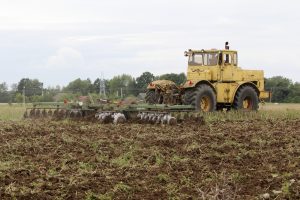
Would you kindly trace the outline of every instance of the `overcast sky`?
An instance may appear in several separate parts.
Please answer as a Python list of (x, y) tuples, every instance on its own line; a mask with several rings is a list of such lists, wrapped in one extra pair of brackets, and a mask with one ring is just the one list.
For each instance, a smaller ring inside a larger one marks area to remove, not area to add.
[(47, 86), (64, 85), (77, 78), (90, 78), (94, 80), (103, 73), (106, 79), (123, 73), (130, 74), (136, 77), (145, 71), (149, 71), (156, 75), (173, 72), (175, 73), (186, 72), (187, 61), (182, 52), (188, 49), (199, 49), (224, 48), (224, 41), (229, 41), (231, 49), (239, 50), (239, 65), (246, 69), (264, 69), (266, 77), (281, 75), (296, 81), (300, 82), (300, 1), (294, 0), (283, 1), (275, 0), (216, 0), (210, 1), (190, 0), (58, 0), (0, 0), (0, 83), (5, 81), (9, 84), (16, 83), (23, 77), (37, 78)]

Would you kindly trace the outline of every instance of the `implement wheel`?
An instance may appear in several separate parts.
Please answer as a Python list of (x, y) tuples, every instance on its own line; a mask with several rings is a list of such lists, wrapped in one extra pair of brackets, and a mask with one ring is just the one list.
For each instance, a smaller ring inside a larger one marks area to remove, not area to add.
[(211, 87), (203, 84), (204, 85), (200, 85), (194, 89), (192, 94), (189, 95), (187, 100), (184, 101), (189, 102), (191, 102), (191, 105), (195, 106), (195, 110), (199, 111), (208, 112), (212, 112), (216, 110), (216, 97), (215, 93)]
[(239, 110), (250, 111), (259, 109), (258, 108), (258, 104), (259, 102), (258, 95), (254, 88), (248, 85), (247, 85), (239, 88), (235, 96), (234, 103), (233, 105), (234, 109)]
[(148, 90), (147, 90), (145, 98), (146, 102), (146, 103), (153, 104), (157, 104), (159, 100), (159, 97), (156, 93), (154, 89), (150, 89)]
[(194, 95), (194, 90), (192, 89), (187, 89), (184, 91), (184, 95), (182, 96), (182, 100), (183, 104), (187, 105), (191, 105), (192, 104), (192, 100)]

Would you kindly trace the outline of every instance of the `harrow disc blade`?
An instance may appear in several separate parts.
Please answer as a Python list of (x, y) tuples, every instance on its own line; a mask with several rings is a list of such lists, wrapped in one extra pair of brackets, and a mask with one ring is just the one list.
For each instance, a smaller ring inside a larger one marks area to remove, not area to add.
[(37, 118), (41, 118), (40, 117), (41, 114), (40, 109), (36, 109), (35, 114), (36, 119)]
[(98, 116), (98, 118), (100, 122), (100, 123), (104, 123), (104, 124), (112, 122), (112, 118), (111, 113), (100, 113)]
[(49, 117), (52, 117), (53, 115), (53, 114), (52, 110), (49, 110), (47, 114), (48, 114)]
[(45, 109), (43, 109), (42, 114), (42, 115), (45, 119), (47, 117), (47, 113)]
[(126, 122), (126, 118), (124, 114), (120, 113), (115, 113), (113, 116), (113, 123), (116, 124), (121, 124)]
[(28, 118), (28, 115), (27, 110), (26, 110), (23, 115), (24, 118)]
[(59, 110), (59, 114), (58, 112), (59, 118), (66, 118), (66, 111), (62, 109), (63, 110)]
[(79, 110), (72, 110), (68, 111), (64, 110), (64, 115), (69, 118), (74, 119), (83, 118), (83, 113)]
[(68, 117), (71, 118), (75, 118), (75, 114), (72, 110), (71, 112), (70, 110), (69, 115)]
[(176, 125), (177, 123), (177, 119), (174, 117), (169, 117), (167, 123), (169, 125)]
[(57, 108), (55, 111), (54, 109), (53, 116), (54, 117), (58, 118), (59, 116), (59, 110)]
[(32, 118), (36, 117), (35, 116), (35, 109), (31, 109), (29, 113), (29, 117)]
[(78, 118), (82, 118), (83, 116), (81, 111), (77, 111), (75, 117)]
[(138, 120), (143, 123), (157, 124), (161, 124), (176, 125), (177, 123), (177, 121), (176, 117), (174, 117), (167, 113), (154, 113), (156, 112), (151, 113), (143, 112), (144, 113), (139, 113), (137, 116)]

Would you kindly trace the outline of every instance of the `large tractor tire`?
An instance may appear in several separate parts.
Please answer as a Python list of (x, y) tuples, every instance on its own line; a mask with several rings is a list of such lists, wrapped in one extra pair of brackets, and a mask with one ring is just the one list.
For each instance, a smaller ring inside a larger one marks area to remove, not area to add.
[(191, 90), (194, 91), (186, 96), (188, 98), (184, 101), (188, 102), (195, 107), (195, 110), (199, 111), (208, 112), (212, 112), (216, 110), (216, 97), (215, 93), (211, 87), (207, 85), (203, 84)]
[(151, 89), (150, 89), (148, 90), (147, 90), (145, 98), (146, 103), (153, 104), (159, 103), (158, 102), (158, 98), (159, 98), (157, 94), (156, 96), (155, 90)]
[(259, 102), (258, 95), (254, 88), (248, 85), (247, 85), (240, 87), (236, 93), (233, 105), (233, 108), (237, 110), (241, 110), (248, 111), (257, 110), (259, 106)]
[(182, 97), (182, 103), (186, 105), (190, 105), (192, 104), (192, 100), (194, 95), (194, 90), (192, 89), (187, 89), (186, 91), (185, 89), (184, 95)]

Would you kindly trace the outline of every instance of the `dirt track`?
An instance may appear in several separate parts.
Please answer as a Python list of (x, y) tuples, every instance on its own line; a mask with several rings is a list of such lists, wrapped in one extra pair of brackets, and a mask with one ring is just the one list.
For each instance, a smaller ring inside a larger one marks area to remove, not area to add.
[(103, 125), (84, 122), (52, 122), (46, 121), (0, 122), (0, 199), (10, 199), (14, 196), (18, 199), (51, 199), (55, 198), (70, 199), (166, 199), (170, 198), (191, 199), (250, 199), (259, 198), (267, 192), (271, 198), (286, 199), (300, 199), (300, 120), (278, 121), (252, 121), (220, 122), (213, 124), (199, 125), (192, 123), (172, 127), (135, 124), (115, 125), (111, 124)]

